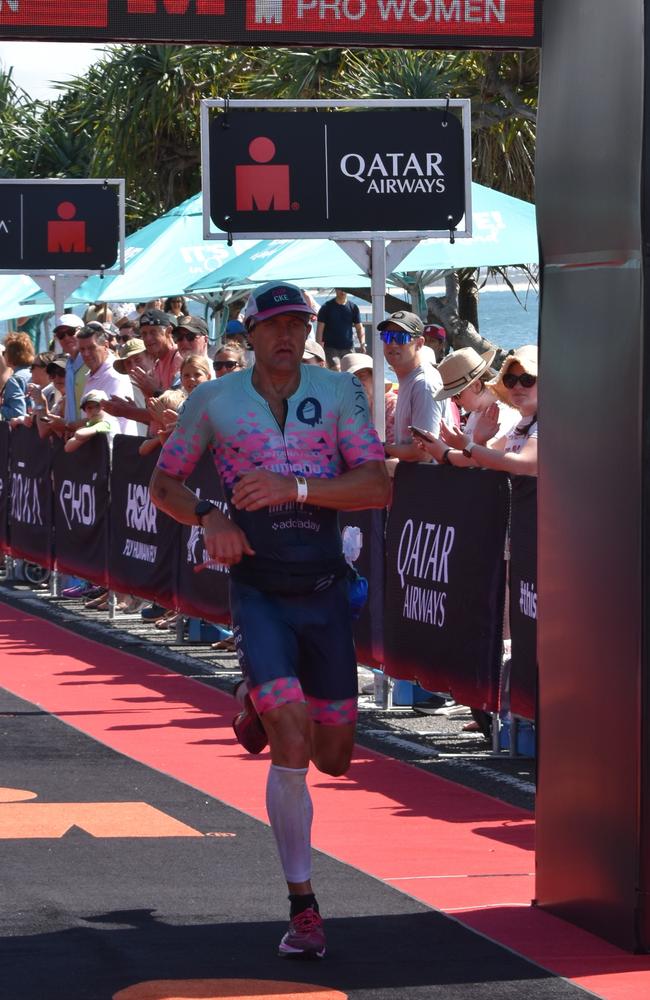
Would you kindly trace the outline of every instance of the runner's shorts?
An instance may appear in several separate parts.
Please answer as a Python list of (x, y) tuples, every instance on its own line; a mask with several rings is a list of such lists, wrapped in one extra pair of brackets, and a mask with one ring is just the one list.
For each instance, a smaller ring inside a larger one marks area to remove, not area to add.
[(327, 725), (340, 725), (355, 722), (357, 705), (357, 664), (353, 641), (348, 586), (346, 579), (337, 580), (325, 590), (302, 596), (282, 596), (263, 592), (249, 585), (230, 578), (230, 600), (237, 655), (255, 707), (259, 713), (293, 701), (307, 702), (312, 720)]

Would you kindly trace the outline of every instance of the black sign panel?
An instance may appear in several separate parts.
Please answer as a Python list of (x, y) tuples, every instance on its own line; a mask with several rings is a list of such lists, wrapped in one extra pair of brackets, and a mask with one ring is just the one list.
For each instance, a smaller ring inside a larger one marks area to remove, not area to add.
[(510, 581), (510, 623), (512, 643), (512, 657), (510, 675), (510, 709), (513, 714), (531, 720), (536, 719), (537, 681), (537, 479), (532, 477), (514, 477), (512, 491)]
[[(229, 572), (227, 567), (212, 563), (203, 544), (203, 530), (198, 526), (181, 526), (180, 536), (178, 576), (176, 598), (176, 607), (186, 614), (217, 623), (226, 623), (230, 621), (229, 593)], [(216, 503), (225, 514), (228, 510), (221, 482), (210, 453), (206, 451), (186, 484), (201, 499), (208, 499)]]
[(210, 213), (217, 228), (238, 234), (292, 232), (308, 233), (377, 231), (379, 219), (383, 231), (445, 231), (457, 227), (465, 212), (465, 173), (463, 127), (456, 115), (433, 109), (398, 109), (393, 110), (316, 112), (231, 110), (214, 114), (210, 122)]
[(37, 182), (17, 181), (0, 181), (0, 271), (27, 273), (81, 272), (86, 273), (115, 268), (119, 251), (120, 229), (119, 192), (117, 186), (103, 183), (56, 182), (46, 180)]
[(0, 6), (0, 39), (24, 38), (102, 40), (225, 42), (249, 45), (311, 44), (321, 46), (410, 46), (418, 48), (536, 47), (541, 39), (541, 0), (5, 0)]
[(9, 462), (10, 434), (9, 425), (3, 421), (0, 425), (0, 552), (6, 551), (8, 542), (8, 498), (10, 478)]
[(105, 434), (97, 434), (85, 443), (81, 452), (67, 453), (61, 447), (55, 455), (53, 463), (54, 497), (55, 553), (57, 569), (105, 586), (107, 579), (109, 488), (109, 449)]
[(497, 709), (505, 593), (505, 541), (510, 501), (509, 478), (501, 473), (400, 462), (397, 470), (393, 502), (389, 515), (387, 533), (387, 573), (385, 619), (385, 670), (389, 676), (419, 681), (428, 691), (450, 691), (459, 703), (491, 711)]
[(111, 474), (110, 539), (109, 546), (109, 580), (111, 588), (120, 593), (130, 593), (154, 600), (168, 608), (174, 608), (174, 586), (180, 536), (180, 525), (157, 509), (151, 501), (148, 487), (159, 453), (154, 453), (145, 457), (139, 455), (138, 448), (144, 439), (126, 435), (116, 435), (113, 444), (113, 462)]
[(344, 553), (360, 576), (367, 579), (369, 596), (353, 626), (357, 660), (368, 667), (379, 667), (384, 663), (383, 646), (384, 594), (385, 580), (385, 543), (384, 539), (386, 514), (384, 510), (341, 511), (339, 518), (342, 533)]
[(10, 449), (9, 504), (9, 535), (10, 551), (13, 556), (35, 562), (47, 568), (52, 568), (52, 486), (51, 473), (52, 449), (48, 441), (41, 439), (36, 428), (19, 425), (11, 431)]

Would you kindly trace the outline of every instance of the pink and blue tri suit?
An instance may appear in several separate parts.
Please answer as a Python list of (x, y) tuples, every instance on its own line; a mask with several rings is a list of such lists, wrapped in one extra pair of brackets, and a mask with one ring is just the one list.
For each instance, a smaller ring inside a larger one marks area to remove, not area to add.
[[(238, 656), (256, 708), (261, 712), (292, 701), (307, 701), (313, 720), (334, 726), (355, 720), (357, 680), (345, 567), (336, 510), (293, 502), (252, 512), (230, 509), (231, 518), (242, 528), (256, 554), (231, 568), (231, 606)], [(251, 368), (198, 386), (182, 408), (177, 427), (163, 448), (157, 467), (172, 477), (186, 480), (206, 449), (210, 449), (228, 500), (237, 481), (248, 472), (261, 468), (287, 475), (303, 475), (308, 478), (332, 478), (369, 461), (384, 461), (384, 450), (370, 421), (365, 393), (357, 377), (302, 364), (300, 385), (287, 401), (284, 428), (279, 426), (267, 402), (253, 387)]]

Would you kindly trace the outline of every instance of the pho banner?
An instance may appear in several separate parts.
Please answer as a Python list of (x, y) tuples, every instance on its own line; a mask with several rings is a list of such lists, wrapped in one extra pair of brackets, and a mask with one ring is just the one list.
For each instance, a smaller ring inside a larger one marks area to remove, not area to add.
[(339, 518), (343, 541), (344, 553), (359, 574), (368, 581), (368, 598), (358, 618), (354, 623), (354, 636), (358, 662), (370, 667), (379, 667), (384, 663), (383, 646), (384, 592), (385, 584), (385, 564), (384, 541), (386, 514), (385, 510), (341, 511)]
[(11, 431), (9, 474), (9, 548), (13, 556), (31, 561), (51, 570), (53, 562), (52, 554), (53, 518), (52, 504), (53, 496), (51, 474), (52, 448), (49, 442), (41, 439), (36, 428), (19, 425)]
[(505, 594), (505, 566), (504, 553), (510, 503), (510, 482), (505, 474), (482, 470), (462, 470), (425, 464), (400, 463), (396, 474), (394, 494), (387, 529), (387, 573), (385, 619), (385, 672), (392, 677), (418, 681), (426, 690), (451, 692), (458, 702), (489, 711), (497, 710)]
[(144, 439), (125, 435), (117, 435), (113, 444), (113, 462), (110, 481), (111, 485), (109, 562), (109, 582), (111, 589), (121, 593), (130, 593), (153, 600), (171, 610), (174, 606), (174, 586), (180, 539), (180, 525), (155, 507), (149, 495), (149, 482), (158, 458), (158, 452), (145, 457), (139, 455), (138, 448)]
[(510, 675), (510, 710), (514, 715), (535, 721), (537, 694), (537, 478), (519, 476), (512, 479), (512, 498), (510, 560), (510, 623), (512, 643), (512, 655)]
[[(180, 536), (177, 586), (175, 599), (177, 608), (185, 614), (217, 623), (227, 623), (230, 619), (229, 594), (229, 567), (215, 564), (207, 565), (209, 557), (203, 544), (203, 530), (199, 527), (181, 525)], [(228, 508), (221, 482), (210, 453), (205, 452), (197, 467), (187, 481), (187, 486), (196, 493), (198, 498), (212, 500), (227, 516)]]
[(8, 551), (8, 499), (10, 478), (9, 467), (10, 437), (9, 424), (3, 421), (0, 424), (0, 552)]
[(55, 454), (53, 459), (55, 551), (57, 569), (100, 585), (107, 585), (110, 456), (106, 435), (97, 434), (85, 443), (82, 450), (69, 454), (61, 447)]

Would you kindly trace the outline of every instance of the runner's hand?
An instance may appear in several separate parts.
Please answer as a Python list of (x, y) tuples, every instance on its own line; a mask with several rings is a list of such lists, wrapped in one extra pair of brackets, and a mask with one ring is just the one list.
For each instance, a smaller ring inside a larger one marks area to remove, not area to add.
[(237, 483), (232, 494), (231, 501), (238, 510), (255, 511), (266, 507), (295, 501), (297, 494), (297, 484), (294, 476), (287, 476), (261, 469), (245, 474)]
[(244, 532), (231, 520), (219, 511), (214, 509), (203, 520), (204, 537), (203, 539), (205, 548), (211, 560), (224, 565), (232, 565), (240, 562), (244, 555), (253, 556), (255, 554)]

